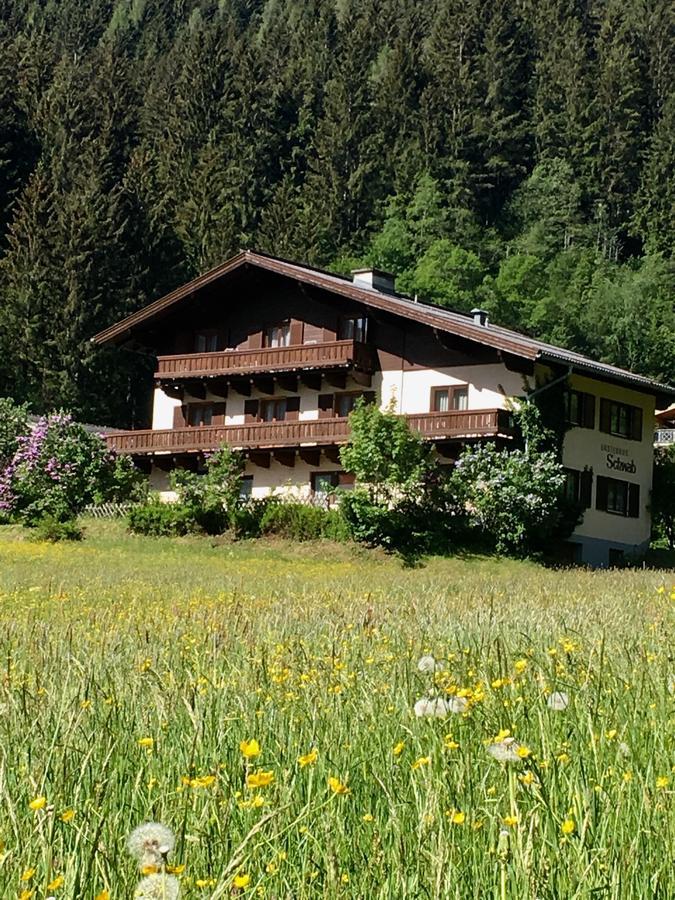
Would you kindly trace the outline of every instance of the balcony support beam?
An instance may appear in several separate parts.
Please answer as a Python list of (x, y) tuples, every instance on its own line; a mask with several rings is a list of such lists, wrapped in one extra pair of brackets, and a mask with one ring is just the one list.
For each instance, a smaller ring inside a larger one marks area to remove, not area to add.
[(309, 465), (316, 466), (320, 466), (321, 454), (321, 450), (318, 448), (305, 448), (301, 447), (299, 450), (299, 456), (302, 461)]
[(231, 387), (238, 393), (249, 398), (251, 395), (251, 382), (247, 379), (231, 379), (230, 382)]
[(274, 460), (287, 467), (292, 468), (295, 466), (295, 450), (275, 450), (273, 453)]
[(359, 384), (366, 387), (371, 387), (372, 383), (372, 378), (370, 374), (357, 370), (353, 370), (350, 374), (354, 381)]
[(332, 386), (339, 389), (345, 389), (346, 385), (346, 373), (338, 371), (327, 371), (324, 376), (327, 383)]
[(329, 446), (324, 448), (324, 454), (327, 460), (334, 464), (340, 464), (340, 460), (339, 447), (335, 446)]
[(270, 468), (271, 455), (269, 451), (262, 451), (252, 450), (248, 452), (248, 459), (255, 465), (262, 468)]
[(264, 393), (270, 395), (274, 395), (275, 391), (275, 386), (274, 379), (270, 377), (255, 376), (252, 380), (253, 387), (261, 393)]
[(220, 377), (210, 378), (208, 382), (208, 389), (212, 395), (226, 399), (228, 395), (228, 382), (226, 378)]
[(297, 393), (298, 387), (298, 379), (296, 375), (277, 375), (275, 379), (279, 387), (283, 390), (292, 393)]
[(317, 392), (321, 391), (322, 379), (321, 373), (315, 372), (302, 372), (300, 376), (302, 383), (309, 389)]
[(191, 396), (202, 400), (206, 399), (206, 387), (203, 381), (195, 380), (190, 380), (185, 382), (185, 390)]

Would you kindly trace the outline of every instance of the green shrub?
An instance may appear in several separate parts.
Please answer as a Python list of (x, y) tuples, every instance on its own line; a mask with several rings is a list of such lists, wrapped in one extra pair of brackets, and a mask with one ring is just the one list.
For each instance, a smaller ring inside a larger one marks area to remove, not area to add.
[(31, 536), (31, 540), (40, 541), (47, 541), (55, 543), (61, 541), (80, 541), (83, 537), (83, 532), (81, 528), (74, 519), (61, 520), (50, 515), (46, 515), (36, 522), (32, 529)]
[(181, 503), (163, 503), (156, 497), (150, 497), (147, 502), (131, 509), (127, 518), (128, 527), (133, 533), (152, 536), (167, 536), (184, 535), (198, 530), (198, 526), (190, 509)]
[(324, 539), (345, 540), (349, 535), (347, 524), (339, 510), (327, 510), (301, 503), (285, 502), (268, 504), (263, 513), (260, 525), (261, 534), (274, 535), (295, 541), (303, 541)]
[(228, 530), (233, 524), (233, 516), (240, 502), (241, 479), (245, 463), (242, 453), (231, 451), (228, 447), (222, 447), (208, 457), (206, 464), (206, 471), (201, 474), (184, 470), (176, 470), (172, 476), (172, 486), (177, 493), (179, 502), (189, 509), (193, 518), (201, 530), (211, 535), (220, 534)]

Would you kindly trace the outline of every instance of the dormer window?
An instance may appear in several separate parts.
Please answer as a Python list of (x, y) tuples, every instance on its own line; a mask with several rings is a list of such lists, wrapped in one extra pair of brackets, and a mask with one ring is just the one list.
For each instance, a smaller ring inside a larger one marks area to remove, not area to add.
[(367, 341), (368, 325), (368, 320), (366, 316), (354, 316), (350, 317), (345, 317), (340, 320), (338, 332), (338, 340), (353, 340), (363, 342)]
[(291, 326), (290, 319), (286, 321), (270, 326), (265, 330), (265, 346), (271, 348), (282, 347), (286, 347), (290, 345), (291, 331)]

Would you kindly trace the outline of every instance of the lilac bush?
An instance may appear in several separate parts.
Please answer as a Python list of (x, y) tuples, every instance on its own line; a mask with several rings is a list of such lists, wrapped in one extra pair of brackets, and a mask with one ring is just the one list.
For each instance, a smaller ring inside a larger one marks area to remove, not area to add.
[(0, 473), (0, 515), (32, 525), (47, 516), (61, 522), (73, 518), (89, 503), (115, 496), (119, 463), (100, 436), (89, 432), (68, 414), (58, 412), (42, 417), (18, 439), (16, 452)]

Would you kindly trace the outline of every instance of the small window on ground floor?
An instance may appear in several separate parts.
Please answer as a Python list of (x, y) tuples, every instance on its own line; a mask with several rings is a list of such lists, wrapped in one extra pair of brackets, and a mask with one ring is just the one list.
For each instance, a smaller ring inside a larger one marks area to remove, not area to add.
[(252, 496), (253, 482), (253, 475), (243, 475), (240, 483), (239, 498), (242, 500), (247, 500)]
[(638, 518), (640, 514), (640, 485), (633, 483), (615, 479), (598, 476), (597, 481), (596, 509), (616, 515)]

